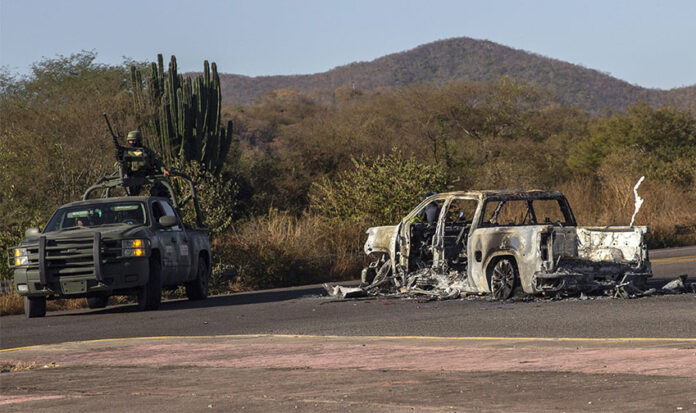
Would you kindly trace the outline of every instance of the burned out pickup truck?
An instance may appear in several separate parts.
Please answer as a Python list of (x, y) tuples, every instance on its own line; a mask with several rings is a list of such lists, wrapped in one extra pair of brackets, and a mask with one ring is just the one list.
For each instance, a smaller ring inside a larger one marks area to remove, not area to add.
[(488, 293), (497, 299), (507, 299), (517, 290), (529, 294), (568, 292), (589, 292), (613, 287), (620, 283), (629, 283), (643, 289), (652, 273), (645, 240), (649, 228), (636, 226), (578, 227), (568, 201), (560, 192), (535, 190), (456, 192), (436, 194), (426, 198), (397, 225), (369, 228), (364, 252), (375, 259), (363, 272), (361, 289), (369, 294), (395, 292), (414, 292), (441, 297)]
[[(197, 215), (198, 228), (192, 228), (183, 222), (178, 211), (180, 205), (167, 177), (147, 178), (148, 182), (163, 184), (170, 192), (170, 197), (148, 196), (132, 196), (110, 197), (110, 190), (123, 184), (121, 177), (111, 176), (106, 178), (87, 190), (82, 200), (61, 206), (54, 213), (43, 230), (31, 228), (25, 232), (25, 239), (17, 246), (9, 250), (9, 264), (14, 273), (14, 284), (17, 292), (24, 297), (25, 314), (29, 317), (41, 317), (46, 314), (46, 298), (71, 298), (86, 297), (89, 308), (104, 308), (111, 295), (137, 295), (139, 309), (151, 310), (159, 308), (162, 289), (184, 285), (189, 299), (198, 300), (208, 296), (208, 281), (211, 265), (211, 251), (206, 228), (202, 227), (202, 216)], [(89, 199), (90, 194), (98, 190), (105, 190), (104, 198)], [(195, 192), (192, 182), (187, 178), (193, 192), (195, 201)]]

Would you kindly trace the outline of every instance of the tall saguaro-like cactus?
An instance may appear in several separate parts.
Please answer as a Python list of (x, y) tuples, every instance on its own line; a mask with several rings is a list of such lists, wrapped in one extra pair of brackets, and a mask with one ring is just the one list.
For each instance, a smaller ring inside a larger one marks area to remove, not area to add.
[(131, 74), (134, 108), (138, 117), (148, 145), (160, 153), (166, 163), (172, 164), (177, 160), (188, 162), (195, 161), (217, 176), (221, 173), (224, 162), (233, 141), (231, 120), (226, 127), (221, 127), (221, 86), (216, 64), (205, 61), (203, 74), (197, 76), (193, 79), (177, 73), (176, 57), (172, 56), (166, 74), (164, 70), (163, 56), (159, 53), (157, 63), (151, 63), (149, 75), (145, 81), (141, 72), (136, 66), (131, 66)]

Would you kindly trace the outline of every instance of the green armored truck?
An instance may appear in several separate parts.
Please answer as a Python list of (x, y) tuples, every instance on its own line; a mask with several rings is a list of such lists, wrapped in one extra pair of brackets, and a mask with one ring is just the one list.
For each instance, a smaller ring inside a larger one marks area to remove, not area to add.
[[(105, 177), (85, 192), (82, 200), (64, 205), (57, 209), (43, 230), (31, 228), (25, 232), (25, 240), (9, 251), (9, 263), (14, 272), (14, 286), (23, 297), (26, 317), (41, 317), (46, 314), (46, 299), (86, 297), (89, 308), (104, 308), (111, 295), (136, 295), (139, 308), (143, 310), (153, 310), (159, 307), (162, 289), (184, 286), (189, 300), (199, 300), (207, 297), (211, 260), (210, 246), (191, 180), (184, 175), (174, 172), (171, 174), (183, 178), (190, 186), (190, 194), (185, 198), (194, 202), (198, 227), (194, 228), (182, 222), (179, 203), (168, 177), (162, 175), (145, 177), (138, 183), (165, 186), (170, 196), (133, 196), (111, 197), (111, 189), (123, 185), (122, 177), (114, 175)], [(104, 193), (101, 198), (90, 199), (90, 195), (100, 190)]]

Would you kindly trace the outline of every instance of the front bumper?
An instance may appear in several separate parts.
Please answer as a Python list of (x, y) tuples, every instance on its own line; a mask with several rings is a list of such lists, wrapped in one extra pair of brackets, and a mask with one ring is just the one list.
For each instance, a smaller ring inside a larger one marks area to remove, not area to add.
[(16, 268), (14, 272), (14, 285), (19, 295), (28, 296), (41, 296), (82, 297), (94, 295), (109, 295), (120, 290), (126, 290), (142, 286), (147, 283), (149, 275), (149, 261), (145, 258), (132, 258), (108, 263), (102, 263), (101, 268), (101, 277), (97, 278), (95, 273), (90, 274), (66, 276), (48, 276), (44, 283), (38, 269)]
[(149, 265), (148, 254), (140, 257), (127, 257), (121, 255), (121, 240), (101, 240), (101, 233), (96, 233), (91, 237), (79, 237), (67, 239), (48, 239), (42, 236), (35, 243), (22, 245), (27, 254), (27, 264), (14, 267), (14, 283), (18, 294), (25, 296), (50, 296), (75, 297), (112, 294), (117, 291), (135, 288), (146, 284), (149, 276)]

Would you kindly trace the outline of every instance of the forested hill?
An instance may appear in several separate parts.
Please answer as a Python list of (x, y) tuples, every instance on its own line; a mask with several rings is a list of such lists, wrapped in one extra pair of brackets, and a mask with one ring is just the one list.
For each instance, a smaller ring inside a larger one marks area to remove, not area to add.
[(674, 89), (668, 91), (643, 88), (615, 78), (602, 72), (487, 41), (462, 37), (438, 41), (420, 46), (408, 51), (388, 55), (369, 62), (352, 63), (323, 73), (308, 75), (250, 77), (231, 74), (222, 74), (223, 97), (227, 104), (250, 104), (274, 89), (293, 88), (303, 92), (316, 92), (320, 95), (330, 96), (336, 88), (343, 86), (364, 89), (388, 88), (427, 82), (443, 83), (456, 80), (477, 81), (493, 80), (506, 76), (552, 90), (558, 101), (581, 107), (594, 112), (602, 112), (605, 108), (622, 109), (639, 100), (647, 101), (654, 105), (670, 104), (682, 108), (696, 108), (696, 85)]

